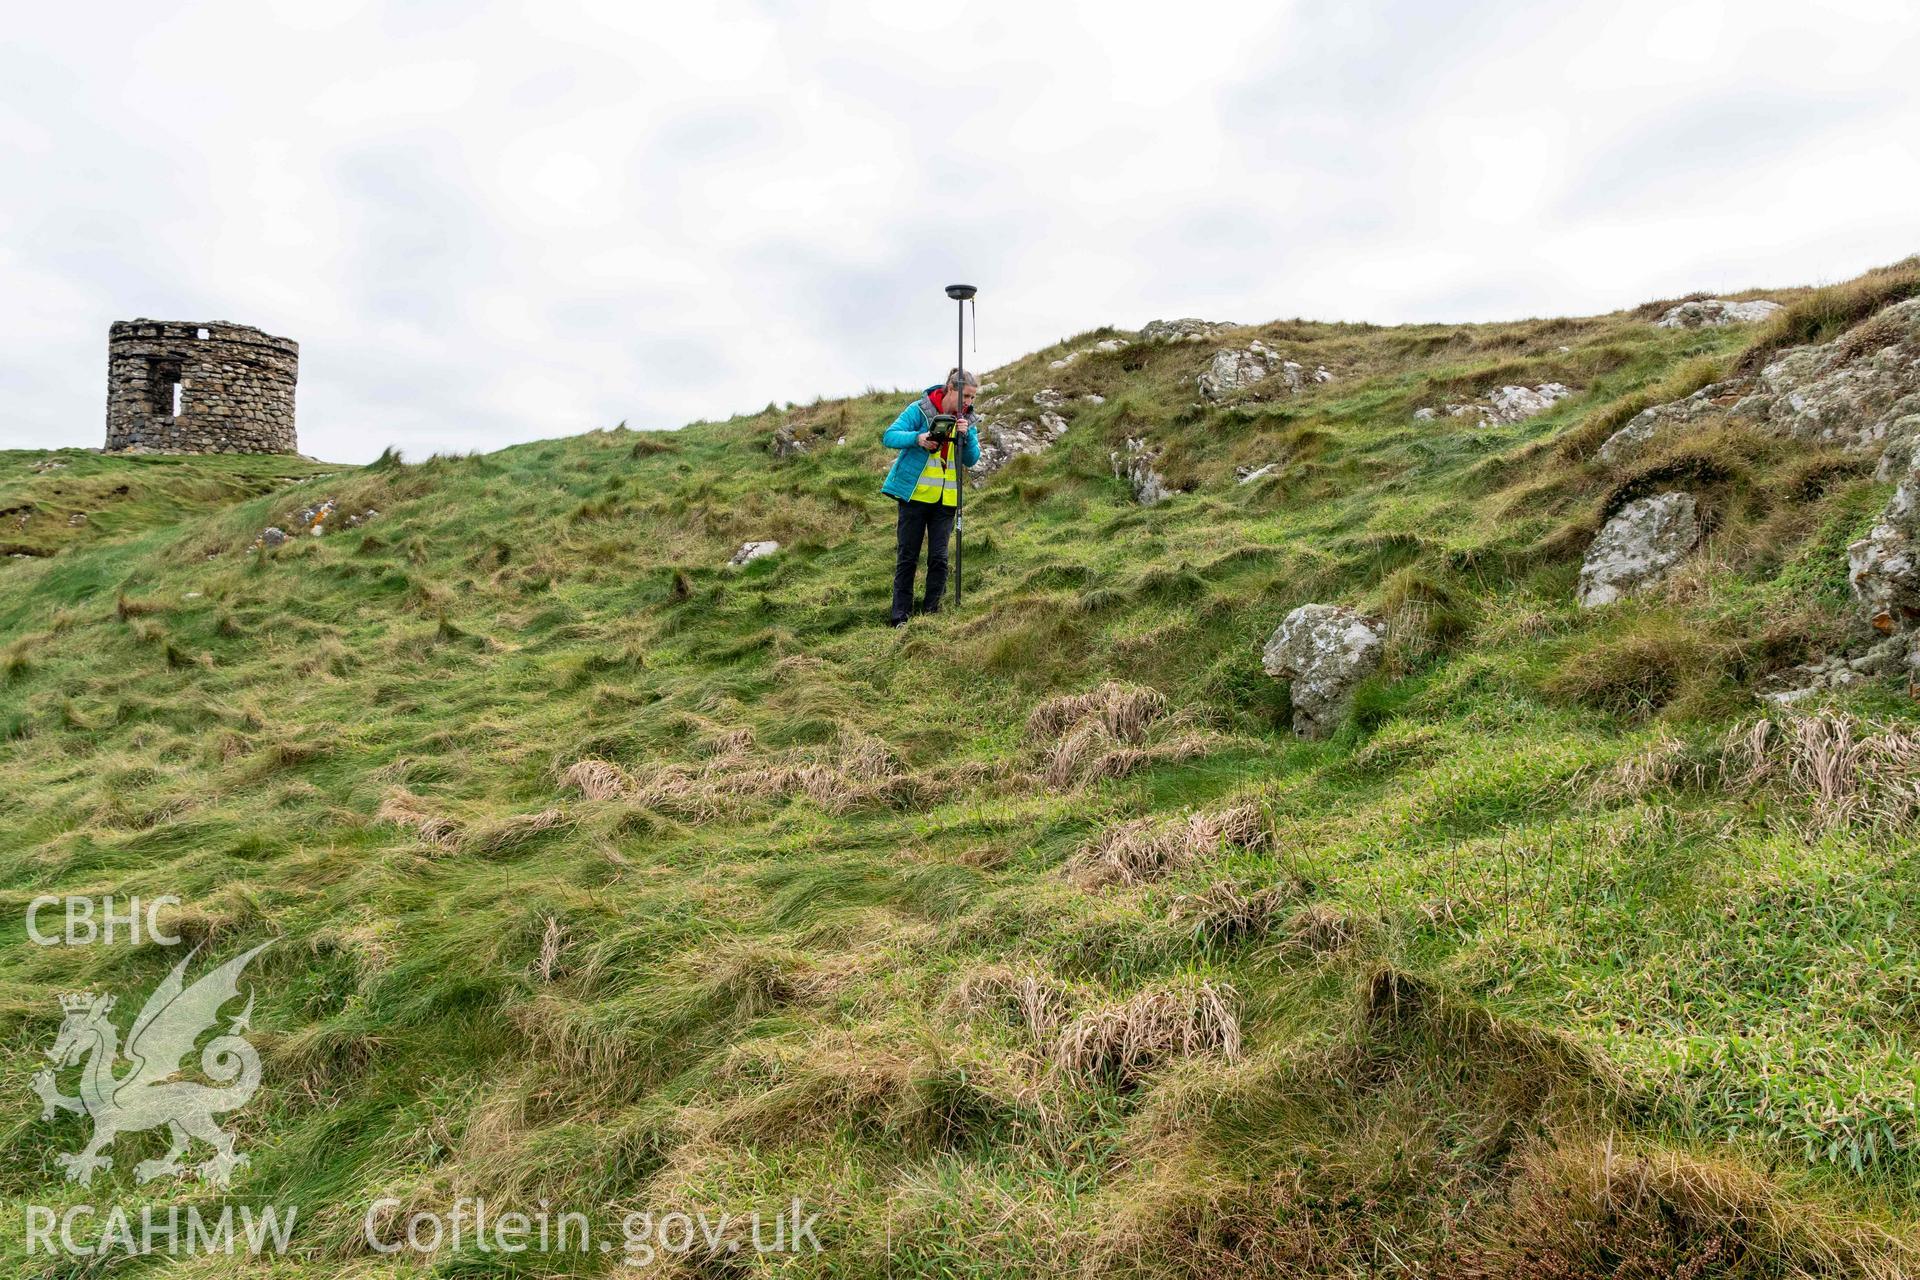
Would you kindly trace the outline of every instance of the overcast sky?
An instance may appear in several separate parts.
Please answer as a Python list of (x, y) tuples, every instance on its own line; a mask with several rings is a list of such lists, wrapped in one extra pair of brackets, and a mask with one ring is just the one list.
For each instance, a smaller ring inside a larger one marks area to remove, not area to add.
[(959, 278), (980, 285), (980, 368), (1103, 323), (1134, 327), (1156, 317), (1472, 320), (1600, 311), (1696, 289), (1830, 281), (1920, 250), (1920, 6), (1901, 0), (1383, 2), (896, 4), (560, 2), (489, 5), (472, 1), (95, 3), (10, 7), (0, 77), (0, 445), (98, 445), (103, 437), (106, 326), (133, 316), (250, 323), (303, 344), (297, 422), (303, 452), (337, 461), (479, 449), (610, 425), (669, 427), (783, 401), (928, 382), (950, 364), (953, 316), (940, 287)]

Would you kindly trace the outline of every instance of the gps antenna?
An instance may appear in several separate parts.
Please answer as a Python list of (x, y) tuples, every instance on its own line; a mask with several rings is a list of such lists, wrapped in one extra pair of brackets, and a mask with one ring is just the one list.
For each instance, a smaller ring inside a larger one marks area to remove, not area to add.
[[(958, 391), (963, 400), (966, 381), (964, 366), (965, 340), (965, 305), (974, 301), (977, 291), (976, 287), (968, 284), (951, 284), (945, 287), (945, 295), (956, 302), (957, 337), (956, 368), (959, 374)], [(954, 605), (957, 610), (963, 601), (964, 565), (964, 506), (967, 477), (967, 470), (963, 463), (958, 470), (955, 523), (956, 547), (954, 589)], [(963, 458), (964, 446), (962, 442), (956, 460)], [(977, 323), (976, 319), (976, 351), (977, 347)]]

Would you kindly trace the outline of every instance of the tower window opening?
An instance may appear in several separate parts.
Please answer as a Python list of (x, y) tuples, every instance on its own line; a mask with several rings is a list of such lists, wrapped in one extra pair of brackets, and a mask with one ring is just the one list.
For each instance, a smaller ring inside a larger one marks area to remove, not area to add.
[(206, 340), (211, 336), (208, 328), (202, 327), (197, 329), (196, 338), (200, 340)]
[(149, 412), (155, 416), (180, 417), (184, 407), (184, 371), (182, 362), (177, 360), (153, 360), (148, 365), (148, 396)]

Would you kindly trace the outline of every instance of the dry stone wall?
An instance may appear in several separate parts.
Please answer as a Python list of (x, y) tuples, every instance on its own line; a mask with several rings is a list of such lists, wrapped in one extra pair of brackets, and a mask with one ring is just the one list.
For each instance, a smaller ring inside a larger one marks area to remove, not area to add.
[(298, 367), (298, 343), (245, 326), (219, 322), (167, 322), (139, 319), (110, 326), (106, 449), (180, 453), (296, 453), (295, 390)]

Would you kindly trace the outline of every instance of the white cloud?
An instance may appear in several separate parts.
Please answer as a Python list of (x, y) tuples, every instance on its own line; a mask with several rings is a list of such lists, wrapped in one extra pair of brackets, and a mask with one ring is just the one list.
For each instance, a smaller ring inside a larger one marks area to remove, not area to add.
[(412, 452), (478, 449), (620, 421), (654, 427), (872, 385), (918, 386), (946, 367), (952, 314), (939, 286), (962, 277), (982, 286), (983, 366), (1104, 322), (1135, 326), (1157, 315), (1459, 320), (1600, 310), (1692, 289), (1833, 279), (1920, 249), (1919, 109), (1907, 83), (1920, 43), (1920, 16), (1905, 2), (1792, 3), (1299, 0), (1283, 4), (637, 5), (624, 0), (551, 0), (536, 6), (202, 2), (186, 8), (46, 6), (14, 14), (0, 57), (0, 291), (0, 442), (41, 446), (99, 442), (107, 323), (139, 315), (248, 322), (301, 340), (300, 435), (309, 453), (358, 460), (393, 442)]

